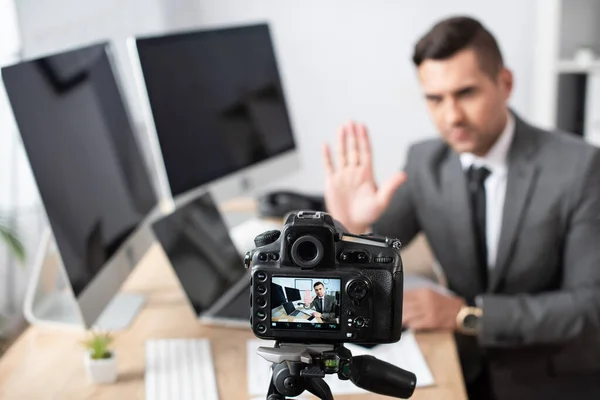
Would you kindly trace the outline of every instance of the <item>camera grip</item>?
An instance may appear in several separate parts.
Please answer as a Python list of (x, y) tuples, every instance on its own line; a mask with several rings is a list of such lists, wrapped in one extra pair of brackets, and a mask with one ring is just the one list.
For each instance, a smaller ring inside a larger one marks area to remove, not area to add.
[(383, 395), (406, 399), (411, 397), (416, 386), (416, 376), (414, 373), (407, 371), (369, 355), (357, 356), (353, 358), (350, 373), (350, 379), (356, 386), (371, 392), (377, 393)]

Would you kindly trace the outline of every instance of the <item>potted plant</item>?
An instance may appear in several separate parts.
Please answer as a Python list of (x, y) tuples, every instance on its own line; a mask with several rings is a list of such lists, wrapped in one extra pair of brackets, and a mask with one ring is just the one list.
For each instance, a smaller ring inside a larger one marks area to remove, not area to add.
[(0, 215), (0, 238), (5, 244), (10, 252), (18, 259), (21, 264), (23, 264), (25, 260), (25, 253), (24, 248), (22, 244), (11, 229), (4, 222)]
[(84, 345), (86, 349), (84, 356), (84, 363), (90, 380), (95, 383), (111, 383), (116, 381), (117, 371), (116, 354), (109, 348), (114, 338), (108, 333), (104, 333), (94, 332), (88, 340), (84, 341)]
[[(25, 252), (24, 247), (20, 241), (4, 220), (3, 216), (0, 214), (0, 241), (4, 243), (11, 254), (19, 261), (21, 265), (24, 265), (25, 259)], [(11, 331), (5, 327), (11, 323), (11, 319), (0, 311), (0, 356), (3, 354), (6, 340), (4, 336), (8, 333), (4, 330)]]

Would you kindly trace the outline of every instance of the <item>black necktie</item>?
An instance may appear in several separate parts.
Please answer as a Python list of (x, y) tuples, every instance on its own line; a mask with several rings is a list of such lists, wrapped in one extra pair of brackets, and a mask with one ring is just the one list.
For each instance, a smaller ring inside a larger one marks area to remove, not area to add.
[(471, 166), (468, 171), (468, 185), (470, 196), (473, 219), (478, 266), (481, 270), (484, 290), (487, 289), (488, 271), (486, 231), (486, 193), (484, 183), (486, 179), (491, 173), (486, 167), (477, 167)]

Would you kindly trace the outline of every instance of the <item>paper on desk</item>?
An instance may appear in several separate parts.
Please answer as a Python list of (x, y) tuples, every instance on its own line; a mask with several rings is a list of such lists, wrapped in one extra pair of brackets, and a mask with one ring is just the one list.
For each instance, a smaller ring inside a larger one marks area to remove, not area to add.
[(442, 294), (451, 295), (452, 293), (449, 289), (437, 283), (432, 280), (421, 275), (416, 274), (412, 273), (408, 273), (404, 275), (403, 288), (404, 292), (412, 289), (423, 288), (429, 288)]
[[(372, 349), (368, 349), (348, 343), (344, 346), (351, 351), (353, 356), (364, 355), (371, 355), (377, 358), (414, 373), (417, 377), (417, 387), (431, 386), (435, 383), (430, 370), (425, 361), (414, 335), (411, 331), (405, 331), (400, 341), (396, 343), (379, 345)], [(257, 354), (258, 347), (273, 347), (276, 342), (256, 339), (247, 342), (247, 357), (248, 391), (251, 396), (265, 396), (268, 389), (271, 375), (270, 364)], [(364, 394), (368, 392), (357, 387), (350, 381), (343, 381), (338, 379), (337, 375), (326, 375), (325, 380), (330, 387), (334, 395), (353, 394)]]

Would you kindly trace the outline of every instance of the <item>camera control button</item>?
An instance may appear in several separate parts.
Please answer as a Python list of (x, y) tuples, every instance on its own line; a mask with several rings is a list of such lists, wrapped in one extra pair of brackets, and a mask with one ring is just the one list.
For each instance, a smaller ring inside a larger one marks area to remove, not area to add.
[(358, 279), (352, 280), (347, 284), (346, 291), (349, 297), (353, 300), (362, 300), (367, 294), (369, 290), (368, 284), (365, 281)]
[(353, 318), (355, 314), (354, 311), (355, 310), (349, 309), (346, 310), (346, 315), (351, 318), (352, 316)]
[(281, 232), (278, 230), (270, 230), (256, 236), (254, 240), (255, 246), (257, 247), (261, 247), (272, 243), (279, 239)]
[(354, 338), (357, 336), (353, 333), (346, 333), (346, 337), (349, 338)]
[(269, 255), (269, 259), (273, 261), (277, 261), (279, 258), (279, 253), (270, 253)]
[(340, 261), (343, 262), (349, 262), (351, 258), (350, 259), (350, 254), (345, 252), (342, 252), (339, 257)]
[(362, 252), (358, 252), (356, 257), (358, 262), (364, 262), (368, 261), (368, 257), (366, 253)]
[(255, 274), (257, 280), (262, 282), (266, 280), (267, 277), (266, 272), (262, 271), (260, 271)]
[(264, 311), (260, 310), (256, 313), (256, 314), (259, 320), (264, 320), (266, 317), (266, 313)]
[(257, 257), (259, 261), (262, 261), (263, 262), (268, 260), (268, 258), (267, 254), (263, 253), (259, 253)]
[(265, 333), (267, 329), (265, 325), (261, 324), (258, 324), (256, 328), (259, 333), (263, 334)]
[(356, 317), (354, 321), (354, 326), (358, 328), (361, 328), (365, 326), (365, 319), (362, 317)]
[(256, 301), (257, 305), (262, 308), (266, 306), (267, 303), (265, 299), (261, 298), (258, 298)]
[(258, 293), (262, 295), (266, 294), (267, 290), (267, 288), (263, 285), (259, 285), (257, 288)]
[(393, 262), (393, 258), (391, 257), (376, 257), (375, 260), (376, 263), (389, 263)]
[(249, 268), (251, 264), (252, 259), (252, 255), (251, 252), (248, 252), (245, 254), (244, 261), (245, 268)]

